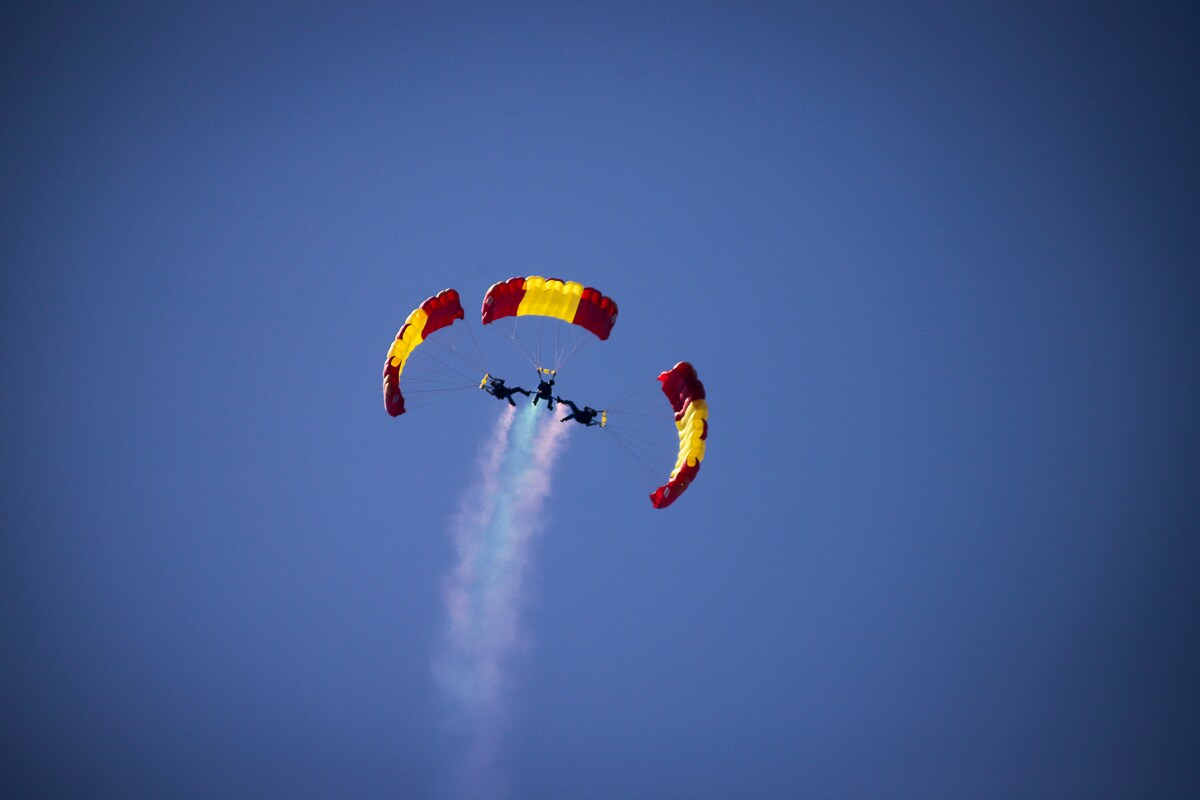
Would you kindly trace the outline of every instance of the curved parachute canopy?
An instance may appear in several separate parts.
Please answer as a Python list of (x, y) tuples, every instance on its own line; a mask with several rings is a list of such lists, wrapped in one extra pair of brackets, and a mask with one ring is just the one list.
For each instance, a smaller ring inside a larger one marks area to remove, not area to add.
[(425, 300), (418, 308), (411, 312), (397, 334), (388, 352), (383, 371), (383, 391), (386, 410), (393, 417), (405, 414), (404, 399), (400, 390), (400, 375), (411, 353), (432, 333), (451, 324), (456, 320), (465, 318), (458, 292), (453, 289), (447, 289)]
[(658, 380), (675, 413), (675, 422), (679, 437), (679, 449), (677, 461), (667, 483), (657, 489), (650, 497), (653, 506), (660, 509), (671, 505), (696, 477), (703, 459), (708, 431), (708, 411), (704, 387), (692, 365), (687, 362), (680, 362), (670, 370), (659, 374)]
[(528, 315), (552, 317), (584, 328), (603, 341), (607, 339), (616, 321), (618, 310), (615, 302), (595, 288), (585, 287), (580, 283), (536, 276), (512, 278), (495, 284), (486, 293), (482, 308), (482, 324), (488, 324), (500, 318)]

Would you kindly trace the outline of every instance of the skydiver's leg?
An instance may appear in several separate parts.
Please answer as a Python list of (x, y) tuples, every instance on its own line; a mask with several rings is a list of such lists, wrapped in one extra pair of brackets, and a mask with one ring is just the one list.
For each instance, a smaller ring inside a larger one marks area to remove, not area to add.
[(511, 394), (506, 397), (506, 398), (510, 405), (511, 406), (516, 407), (516, 403), (515, 402), (512, 398)]

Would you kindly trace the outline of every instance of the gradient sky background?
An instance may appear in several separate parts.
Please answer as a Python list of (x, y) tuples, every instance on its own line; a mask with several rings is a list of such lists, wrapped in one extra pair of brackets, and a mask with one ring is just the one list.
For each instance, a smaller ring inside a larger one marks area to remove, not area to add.
[(30, 4), (6, 11), (2, 34), (2, 527), (1, 794), (16, 798), (431, 798), (442, 793), (455, 751), (434, 698), (430, 663), (443, 622), (440, 589), (454, 558), (448, 528), (499, 406), (473, 393), (391, 420), (378, 390), (384, 353), (406, 313), (428, 295), (452, 285), (472, 315), (489, 283), (518, 274), (555, 274), (600, 287), (622, 305), (613, 338), (578, 358), (563, 381), (588, 398), (632, 388), (683, 358), (695, 363), (709, 390), (714, 430), (699, 481), (671, 510), (655, 512), (615, 449), (582, 428), (571, 432), (534, 554), (533, 590), (502, 759), (514, 798), (1100, 798), (1200, 796), (1200, 470), (1197, 457), (1200, 214), (1200, 24), (1185, 4), (759, 4), (116, 4)]

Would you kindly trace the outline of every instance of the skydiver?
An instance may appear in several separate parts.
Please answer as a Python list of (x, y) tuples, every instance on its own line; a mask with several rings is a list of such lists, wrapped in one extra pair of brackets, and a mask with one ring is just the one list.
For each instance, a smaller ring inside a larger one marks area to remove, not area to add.
[(561, 404), (567, 404), (572, 409), (572, 413), (561, 419), (560, 422), (565, 422), (573, 419), (579, 423), (588, 426), (597, 426), (601, 424), (594, 419), (601, 412), (586, 405), (581, 411), (574, 402), (563, 398), (555, 398)]
[(539, 386), (533, 398), (532, 404), (536, 406), (539, 399), (543, 399), (547, 401), (549, 410), (553, 410), (555, 399), (553, 395), (553, 386), (556, 381), (552, 378), (547, 382), (539, 376)]
[(516, 393), (521, 393), (526, 396), (530, 396), (530, 391), (524, 389), (516, 386), (512, 387), (506, 387), (503, 379), (493, 377), (489, 379), (487, 385), (483, 387), (486, 392), (498, 399), (507, 400), (511, 406), (517, 406), (511, 396)]

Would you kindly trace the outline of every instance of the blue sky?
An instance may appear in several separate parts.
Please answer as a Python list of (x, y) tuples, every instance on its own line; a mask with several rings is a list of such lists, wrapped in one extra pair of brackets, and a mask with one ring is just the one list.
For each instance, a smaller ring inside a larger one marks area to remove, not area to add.
[[(673, 508), (656, 513), (618, 451), (589, 429), (570, 432), (536, 546), (501, 760), (513, 798), (1185, 797), (1200, 794), (1197, 505), (1198, 157), (1196, 14), (1181, 5), (731, 4), (144, 4), (31, 4), (8, 12), (3, 34), (2, 526), (4, 795), (14, 797), (443, 797), (456, 746), (439, 713), (430, 666), (443, 623), (442, 583), (454, 559), (449, 527), (499, 407), (469, 392), (391, 420), (378, 390), (384, 353), (406, 313), (429, 294), (454, 286), (472, 317), (491, 282), (544, 273), (579, 280), (617, 298), (622, 314), (610, 340), (581, 353), (558, 384), (583, 398), (619, 396), (686, 358), (708, 386), (713, 430), (700, 479)], [(500, 355), (505, 341), (473, 320), (484, 349)]]

